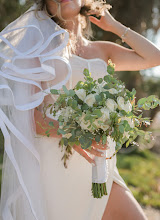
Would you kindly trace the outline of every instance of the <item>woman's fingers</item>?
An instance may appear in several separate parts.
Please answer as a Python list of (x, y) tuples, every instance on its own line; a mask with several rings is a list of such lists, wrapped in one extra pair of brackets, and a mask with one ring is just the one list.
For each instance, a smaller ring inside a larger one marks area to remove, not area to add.
[(106, 157), (105, 153), (103, 156), (103, 153), (98, 151), (93, 148), (91, 150), (87, 149), (84, 150), (90, 153), (95, 155), (96, 156), (102, 157)]
[(95, 140), (92, 140), (92, 144), (95, 148), (103, 150), (106, 150), (110, 148), (106, 145), (108, 144), (103, 145), (101, 145), (103, 144), (99, 142), (98, 144)]
[(93, 10), (91, 10), (87, 12), (87, 15), (95, 15), (93, 14), (98, 15), (99, 15), (99, 11)]
[(90, 158), (86, 152), (85, 153), (85, 149), (84, 151), (80, 146), (75, 145), (74, 144), (73, 149), (76, 151), (82, 156), (90, 163), (94, 163), (96, 165), (95, 161), (91, 158)]

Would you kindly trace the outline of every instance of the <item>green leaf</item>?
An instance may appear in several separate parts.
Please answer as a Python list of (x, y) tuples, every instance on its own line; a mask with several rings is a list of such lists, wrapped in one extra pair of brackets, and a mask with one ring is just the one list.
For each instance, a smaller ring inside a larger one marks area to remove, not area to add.
[(106, 84), (104, 84), (106, 85), (102, 87), (105, 89), (110, 89), (110, 86)]
[(126, 149), (129, 145), (130, 143), (130, 141), (129, 139), (126, 143)]
[(75, 109), (77, 108), (78, 104), (76, 100), (73, 100), (72, 103), (72, 108)]
[(100, 142), (101, 136), (100, 135), (96, 135), (95, 140), (96, 142)]
[(86, 132), (85, 135), (86, 139), (87, 138), (93, 139), (94, 136), (93, 135), (91, 132)]
[(102, 97), (99, 95), (97, 95), (95, 96), (96, 102), (98, 102), (102, 101)]
[(69, 94), (70, 96), (74, 96), (75, 95), (75, 91), (73, 90), (69, 90)]
[(69, 91), (64, 84), (62, 87), (64, 92), (65, 92), (66, 95), (69, 95)]
[(95, 109), (92, 114), (95, 115), (97, 115), (98, 118), (102, 116), (102, 113), (100, 109)]
[(68, 139), (66, 138), (64, 138), (64, 145), (67, 146), (68, 144)]
[(86, 67), (83, 71), (83, 74), (86, 76), (90, 76), (89, 73), (89, 71)]
[(114, 74), (114, 67), (113, 67), (109, 65), (107, 67), (107, 72), (112, 75)]
[(107, 138), (108, 137), (104, 134), (102, 137), (102, 143), (103, 145), (106, 144)]
[(116, 150), (120, 150), (122, 146), (123, 145), (119, 142), (116, 142), (116, 147), (115, 148)]
[(61, 134), (66, 134), (66, 132), (62, 129), (58, 128), (57, 132)]
[(142, 106), (144, 103), (145, 105), (145, 103), (147, 99), (146, 98), (142, 98), (140, 99), (139, 99), (137, 103), (139, 105), (137, 106)]
[(72, 106), (72, 99), (68, 99), (67, 105), (70, 106)]
[(52, 120), (51, 122), (50, 120), (49, 125), (49, 126), (54, 127), (55, 127)]
[(81, 108), (82, 110), (86, 110), (90, 108), (89, 107), (86, 103), (84, 104), (83, 104)]
[(51, 89), (50, 92), (53, 94), (59, 94), (59, 91), (55, 89)]
[(81, 136), (83, 134), (80, 128), (78, 129), (76, 129), (76, 136)]
[(79, 139), (79, 141), (82, 147), (82, 149), (86, 149), (91, 146), (92, 142), (92, 140), (87, 138), (83, 136), (82, 135)]
[(49, 130), (48, 130), (44, 133), (47, 134), (51, 131)]
[(101, 78), (100, 79), (99, 77), (98, 82), (100, 85), (103, 81), (103, 79)]
[(125, 120), (124, 119), (123, 124), (125, 131), (130, 131), (131, 129), (131, 128), (127, 120)]
[(124, 131), (124, 126), (122, 125), (119, 126), (119, 130), (123, 135)]
[(104, 79), (105, 82), (110, 83), (112, 81), (113, 77), (109, 75), (105, 75), (103, 79)]

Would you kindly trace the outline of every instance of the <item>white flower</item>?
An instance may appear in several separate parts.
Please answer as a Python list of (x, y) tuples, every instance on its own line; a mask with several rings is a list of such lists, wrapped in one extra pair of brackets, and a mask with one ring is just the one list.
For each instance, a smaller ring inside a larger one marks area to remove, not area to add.
[(71, 133), (65, 133), (67, 134), (62, 134), (62, 137), (69, 139), (72, 135)]
[(108, 125), (103, 124), (102, 126), (101, 124), (101, 129), (105, 131), (109, 129), (110, 126)]
[(130, 135), (129, 136), (129, 132), (124, 131), (123, 136), (123, 138), (125, 138), (129, 139)]
[(124, 110), (124, 98), (120, 96), (118, 97), (117, 98), (118, 107), (120, 110)]
[(110, 94), (117, 94), (119, 92), (114, 88), (112, 88), (106, 91), (109, 91)]
[(97, 85), (97, 87), (92, 89), (93, 92), (94, 90), (97, 94), (98, 96), (101, 92), (105, 92), (106, 91), (103, 87), (105, 84), (104, 80), (102, 83)]
[(132, 106), (129, 100), (128, 100), (126, 104), (125, 103), (124, 98), (120, 96), (117, 98), (118, 108), (121, 110), (125, 110), (126, 112), (130, 111), (128, 112), (132, 111)]
[(93, 107), (93, 105), (96, 101), (95, 96), (94, 94), (90, 94), (88, 95), (87, 95), (85, 99), (84, 100), (84, 101), (88, 106)]
[(132, 110), (132, 105), (129, 100), (128, 100), (126, 104), (125, 105), (125, 111), (128, 112), (128, 111), (131, 112)]
[(81, 118), (80, 116), (79, 121), (79, 122), (82, 129), (87, 129), (88, 131), (88, 128), (87, 128), (90, 124), (90, 122), (89, 121), (85, 121), (84, 118), (86, 115), (83, 111)]
[(109, 111), (106, 107), (102, 107), (104, 108), (101, 108), (102, 115), (99, 119), (99, 120), (104, 121), (105, 121), (110, 118)]
[(70, 106), (66, 106), (68, 107), (62, 109), (59, 111), (59, 115), (63, 115), (64, 121), (67, 122), (70, 116), (71, 115), (75, 112), (74, 111)]
[(79, 99), (81, 99), (83, 102), (86, 97), (86, 90), (82, 89), (78, 89), (80, 90), (76, 90), (75, 92)]
[(112, 99), (107, 99), (106, 101), (106, 105), (107, 107), (110, 111), (111, 112), (115, 111), (117, 107), (117, 103)]
[(125, 86), (123, 85), (118, 85), (119, 88), (125, 88)]

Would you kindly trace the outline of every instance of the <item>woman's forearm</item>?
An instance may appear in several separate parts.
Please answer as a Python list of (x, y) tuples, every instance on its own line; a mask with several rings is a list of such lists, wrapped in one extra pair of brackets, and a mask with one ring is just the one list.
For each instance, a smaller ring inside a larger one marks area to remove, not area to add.
[[(45, 135), (46, 136), (45, 132), (49, 129), (51, 128), (50, 132), (48, 133), (50, 133), (50, 137), (59, 138), (63, 137), (62, 136), (61, 134), (59, 135), (58, 136), (57, 131), (59, 127), (59, 122), (56, 120), (52, 119), (48, 117), (47, 116), (44, 120), (43, 115), (43, 113), (39, 111), (35, 108), (34, 113), (34, 117), (36, 125), (36, 133), (41, 135)], [(49, 125), (49, 122), (53, 121), (54, 126), (52, 129)]]
[[(160, 65), (160, 49), (155, 46), (157, 45), (154, 44), (146, 38), (131, 29), (129, 29), (126, 34), (125, 42), (139, 55), (146, 60), (151, 61), (149, 62), (153, 61), (155, 64)], [(126, 29), (126, 26), (122, 24), (118, 21), (116, 20), (112, 26), (110, 30), (112, 32), (120, 37), (123, 35)]]

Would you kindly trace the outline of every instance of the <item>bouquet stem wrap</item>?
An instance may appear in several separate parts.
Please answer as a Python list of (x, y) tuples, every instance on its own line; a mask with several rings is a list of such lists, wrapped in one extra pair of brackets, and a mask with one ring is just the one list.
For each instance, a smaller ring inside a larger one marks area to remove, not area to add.
[[(108, 162), (105, 157), (103, 157), (95, 156), (94, 158), (96, 165), (97, 166), (92, 166), (92, 194), (94, 198), (100, 198), (104, 195), (107, 195), (106, 184), (108, 177)], [(96, 149), (99, 151), (103, 153), (107, 156), (107, 150)]]

